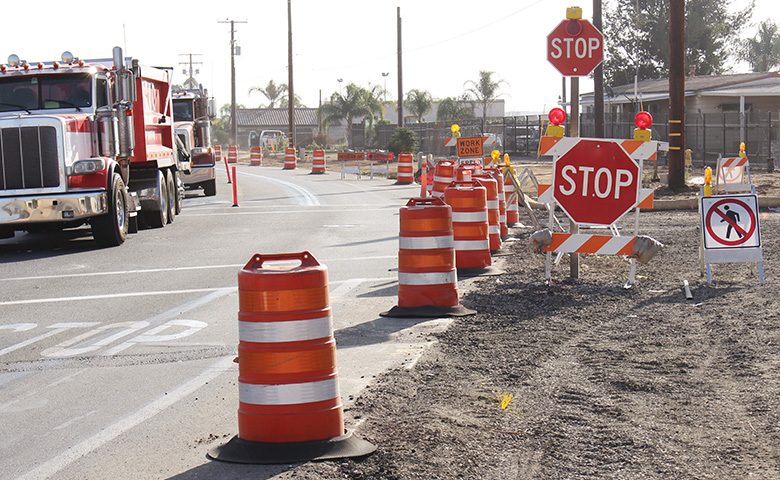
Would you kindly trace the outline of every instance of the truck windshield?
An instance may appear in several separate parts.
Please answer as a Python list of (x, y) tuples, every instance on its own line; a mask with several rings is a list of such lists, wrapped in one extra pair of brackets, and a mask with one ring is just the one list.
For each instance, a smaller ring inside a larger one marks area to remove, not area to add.
[(28, 75), (0, 78), (0, 112), (4, 112), (20, 110), (30, 110), (90, 107), (92, 103), (91, 86), (91, 76), (87, 74)]
[(174, 100), (173, 105), (174, 121), (193, 121), (193, 104), (192, 100)]

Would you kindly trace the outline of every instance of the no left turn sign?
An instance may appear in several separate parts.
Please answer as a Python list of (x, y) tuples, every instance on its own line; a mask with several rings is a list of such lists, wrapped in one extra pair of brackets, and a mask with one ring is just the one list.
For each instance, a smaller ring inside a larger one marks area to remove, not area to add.
[(721, 196), (703, 197), (702, 202), (702, 224), (704, 236), (704, 249), (720, 249), (751, 248), (760, 247), (760, 233), (757, 198), (755, 195), (725, 195)]

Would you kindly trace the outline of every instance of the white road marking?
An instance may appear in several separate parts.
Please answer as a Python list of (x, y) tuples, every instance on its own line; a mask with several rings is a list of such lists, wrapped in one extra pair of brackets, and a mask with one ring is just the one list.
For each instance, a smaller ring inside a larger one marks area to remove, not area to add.
[(78, 323), (60, 323), (49, 326), (52, 330), (48, 332), (19, 343), (10, 346), (2, 349), (0, 349), (0, 356), (14, 351), (32, 344), (36, 342), (59, 334), (71, 328), (83, 328), (98, 325), (100, 322), (82, 322)]
[(257, 178), (280, 185), (292, 192), (300, 205), (309, 205), (313, 206), (320, 205), (320, 201), (316, 195), (310, 191), (296, 184), (282, 180), (262, 175), (260, 175), (239, 171), (238, 174)]
[[(192, 217), (220, 216), (221, 217), (237, 215), (258, 215), (281, 214), (288, 214), (311, 213), (319, 215), (325, 212), (321, 210), (288, 210), (266, 211), (240, 211), (231, 210), (227, 212), (199, 213), (194, 213), (187, 216)], [(373, 211), (387, 211), (387, 208), (375, 208), (355, 209), (327, 210), (327, 213), (354, 213), (356, 214)]]
[(351, 279), (344, 282), (338, 287), (330, 292), (330, 300), (335, 301), (343, 297), (352, 290), (358, 286), (367, 279), (361, 278), (357, 278), (355, 279)]
[[(90, 272), (67, 274), (63, 274), (19, 277), (0, 278), (0, 282), (40, 280), (53, 279), (121, 275), (155, 273), (164, 273), (180, 271), (206, 270), (215, 269), (242, 268), (246, 263), (228, 264), (206, 265), (178, 267), (168, 267), (144, 269), (112, 271), (98, 272)], [(398, 255), (386, 255), (382, 256), (349, 257), (324, 259), (320, 262), (327, 263), (342, 261), (356, 261), (386, 259), (394, 259)], [(17, 325), (28, 325), (26, 324), (14, 324)], [(0, 325), (0, 329), (5, 328)]]
[(0, 374), (0, 388), (14, 381), (26, 377), (34, 372), (5, 372)]
[[(156, 296), (166, 295), (213, 292), (223, 289), (217, 288), (201, 288), (199, 289), (190, 289), (159, 291), (137, 292), (123, 292), (107, 294), (82, 296), (32, 299), (0, 302), (0, 306), (21, 305), (60, 302), (69, 302), (91, 300), (124, 298), (131, 297)], [(236, 290), (236, 287), (231, 287), (230, 290)]]
[(65, 428), (78, 421), (88, 417), (98, 412), (96, 411), (98, 410), (92, 410), (86, 413), (86, 414), (75, 417), (53, 428), (53, 430), (59, 430)]
[(182, 384), (141, 408), (132, 414), (102, 429), (92, 436), (70, 447), (59, 455), (47, 461), (18, 478), (17, 480), (37, 480), (50, 478), (74, 462), (116, 438), (125, 432), (146, 421), (196, 391), (204, 385), (232, 367), (234, 354), (220, 359), (194, 378)]
[[(147, 331), (142, 334), (108, 350), (104, 355), (114, 355), (136, 344), (143, 343), (150, 343), (170, 341), (189, 336), (206, 327), (208, 323), (194, 320), (172, 320)], [(171, 328), (176, 326), (185, 327), (185, 330), (172, 334), (160, 335), (160, 333)]]
[(17, 324), (0, 325), (0, 330), (12, 330), (16, 332), (26, 331), (34, 328), (38, 325), (34, 323), (21, 323)]

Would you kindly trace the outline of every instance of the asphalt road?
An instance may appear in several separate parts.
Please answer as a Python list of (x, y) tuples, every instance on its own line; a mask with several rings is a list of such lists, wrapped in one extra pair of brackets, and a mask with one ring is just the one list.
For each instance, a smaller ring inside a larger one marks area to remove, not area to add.
[[(39, 479), (268, 478), (295, 467), (236, 466), (206, 460), (206, 451), (237, 433), (237, 367), (233, 360), (238, 342), (236, 272), (255, 253), (309, 251), (328, 266), (338, 352), (340, 389), (347, 408), (374, 376), (391, 367), (413, 364), (428, 344), (425, 332), (445, 327), (446, 322), (384, 319), (377, 314), (395, 305), (398, 209), (420, 187), (395, 185), (386, 179), (340, 180), (338, 173), (312, 177), (302, 170), (284, 171), (274, 168), (239, 166), (239, 208), (232, 208), (224, 171), (218, 170), (219, 194), (211, 199), (191, 192), (174, 224), (158, 230), (143, 230), (118, 248), (96, 249), (87, 228), (53, 235), (21, 235), (0, 244), (0, 478)], [(350, 417), (347, 427), (357, 426)]]

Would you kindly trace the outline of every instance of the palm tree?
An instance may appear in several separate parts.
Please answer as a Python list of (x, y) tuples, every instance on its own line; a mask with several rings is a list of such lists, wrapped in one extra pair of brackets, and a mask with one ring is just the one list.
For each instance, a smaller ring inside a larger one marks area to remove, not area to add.
[(760, 23), (756, 36), (752, 38), (744, 40), (740, 54), (741, 58), (749, 63), (754, 72), (767, 72), (780, 65), (780, 37), (777, 24), (770, 20), (766, 20)]
[[(305, 106), (302, 102), (301, 98), (296, 94), (294, 94), (294, 108), (298, 108), (301, 107), (305, 108)], [(289, 97), (290, 96), (286, 95), (280, 99), (279, 107), (282, 108), (287, 108), (289, 104)]]
[(471, 87), (466, 89), (466, 93), (472, 95), (475, 99), (482, 107), (482, 131), (484, 132), (488, 107), (500, 96), (499, 89), (500, 85), (507, 83), (502, 80), (493, 81), (492, 76), (495, 72), (489, 71), (480, 71), (478, 82), (470, 81), (465, 82), (464, 86), (471, 85)]
[(465, 94), (458, 98), (448, 97), (440, 101), (437, 111), (437, 121), (451, 123), (473, 118), (474, 114), (474, 105), (473, 101), (469, 99), (468, 95)]
[(321, 108), (322, 117), (325, 124), (331, 124), (339, 122), (343, 120), (346, 121), (348, 140), (348, 145), (352, 145), (353, 141), (352, 134), (352, 125), (354, 117), (364, 116), (368, 116), (370, 111), (366, 104), (367, 93), (365, 89), (350, 82), (346, 87), (344, 94), (335, 91), (331, 96), (329, 102), (322, 105)]
[(417, 119), (417, 123), (422, 123), (424, 115), (431, 110), (433, 103), (431, 95), (428, 91), (416, 89), (413, 89), (408, 92), (406, 99), (406, 103), (408, 106), (409, 110)]
[(264, 95), (269, 101), (267, 108), (275, 108), (277, 102), (282, 100), (287, 92), (288, 88), (286, 84), (284, 83), (278, 85), (271, 79), (264, 88), (258, 87), (252, 87), (248, 90), (250, 95), (255, 91), (256, 91)]

